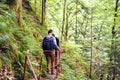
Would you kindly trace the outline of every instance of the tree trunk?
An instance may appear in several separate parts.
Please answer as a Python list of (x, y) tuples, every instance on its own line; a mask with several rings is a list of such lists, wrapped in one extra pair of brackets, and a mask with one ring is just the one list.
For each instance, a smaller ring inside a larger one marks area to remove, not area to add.
[[(114, 64), (116, 63), (116, 49), (115, 40), (116, 32), (115, 27), (116, 29), (116, 19), (118, 12), (117, 14), (118, 10), (118, 4), (119, 0), (116, 0), (115, 7), (114, 21), (113, 23), (112, 30), (112, 35), (111, 48), (111, 53), (113, 54)], [(112, 80), (115, 80), (116, 74), (116, 68), (114, 66), (113, 71), (113, 75)]]
[(64, 36), (64, 27), (65, 19), (65, 15), (66, 11), (65, 13), (66, 9), (66, 0), (64, 0), (63, 13), (63, 18), (62, 25), (61, 38), (62, 41), (62, 37)]
[(92, 78), (92, 64), (93, 62), (92, 63), (93, 53), (93, 37), (92, 39), (93, 33), (93, 29), (92, 31), (93, 27), (93, 11), (92, 13), (93, 9), (91, 12), (91, 48), (90, 61), (90, 79), (92, 80), (93, 76)]
[(46, 10), (45, 12), (46, 6), (46, 0), (42, 0), (42, 14), (41, 25), (44, 25), (45, 23), (45, 14)]
[(76, 0), (76, 21), (75, 34), (75, 42), (77, 43), (78, 31), (78, 25), (77, 27), (78, 21), (77, 16), (78, 4), (78, 0)]
[(36, 13), (37, 9), (36, 6), (36, 2), (37, 4), (36, 0), (34, 2), (35, 10), (35, 15)]
[(22, 0), (16, 0), (16, 11), (17, 21), (19, 26), (22, 26)]
[[(65, 31), (64, 40), (67, 41), (68, 33), (68, 15), (69, 17), (68, 12), (66, 12), (66, 24)], [(68, 6), (67, 9), (68, 11)]]

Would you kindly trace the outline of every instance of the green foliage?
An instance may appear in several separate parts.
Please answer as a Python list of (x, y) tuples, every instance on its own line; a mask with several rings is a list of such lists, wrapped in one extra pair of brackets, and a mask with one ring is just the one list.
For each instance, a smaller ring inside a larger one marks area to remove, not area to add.
[(7, 5), (0, 3), (0, 10), (4, 9), (2, 10), (8, 10), (9, 8)]
[(90, 79), (86, 76), (89, 75), (89, 68), (86, 62), (83, 60), (81, 55), (82, 51), (79, 47), (81, 47), (79, 45), (75, 45), (75, 43), (71, 42), (66, 42), (68, 43), (63, 43), (62, 45), (65, 51), (65, 52), (62, 56), (61, 60), (62, 72), (60, 78), (60, 79), (65, 80), (81, 80)]
[[(91, 48), (92, 50), (93, 55), (92, 62), (92, 74), (93, 80), (95, 80), (100, 79), (100, 75), (104, 73), (103, 79), (106, 80), (108, 74), (109, 76), (113, 75), (113, 69), (117, 70), (116, 71), (116, 79), (119, 80), (120, 78), (120, 52), (120, 41), (120, 34), (119, 36), (120, 31), (119, 22), (120, 18), (119, 16), (115, 17), (116, 21), (117, 22), (113, 23), (114, 19), (114, 15), (116, 12), (114, 11), (115, 1), (105, 0), (78, 0), (78, 2), (71, 0), (67, 0), (66, 5), (66, 11), (65, 16), (69, 15), (68, 16), (68, 21), (65, 17), (64, 36), (66, 32), (68, 35), (66, 36), (68, 41), (67, 42), (63, 42), (62, 44), (63, 48), (64, 46), (65, 52), (62, 56), (61, 61), (62, 71), (59, 78), (62, 80), (89, 80), (90, 72), (90, 58)], [(46, 29), (53, 28), (55, 32), (55, 34), (59, 37), (60, 37), (62, 22), (63, 10), (63, 6), (64, 0), (49, 0), (47, 1), (46, 12), (46, 26), (40, 26), (41, 12), (42, 2), (38, 0), (36, 0), (35, 4), (34, 0), (30, 0), (31, 5), (35, 13), (31, 12), (27, 12), (27, 11), (23, 9), (22, 12), (23, 26), (21, 27), (18, 26), (17, 23), (15, 11), (10, 12), (12, 11), (7, 12), (3, 11), (5, 13), (2, 15), (0, 15), (0, 48), (5, 50), (0, 52), (0, 68), (2, 64), (2, 62), (7, 62), (12, 69), (14, 70), (15, 76), (17, 79), (22, 80), (23, 72), (22, 74), (23, 70), (24, 61), (26, 53), (26, 50), (30, 50), (30, 53), (27, 55), (37, 56), (41, 54), (42, 53), (41, 44), (43, 35), (44, 37), (47, 33)], [(10, 5), (14, 5), (15, 1), (13, 0), (0, 0), (0, 12), (2, 12), (2, 10), (8, 10), (9, 8), (6, 4), (2, 4), (6, 2)], [(116, 24), (115, 29), (116, 33), (114, 37), (115, 37), (115, 50), (111, 49), (112, 34), (111, 33), (112, 28), (111, 27), (115, 24)], [(46, 70), (46, 62), (44, 57), (43, 59), (43, 71), (45, 74)], [(27, 77), (30, 78), (32, 74), (31, 73), (30, 69), (28, 67), (27, 73)], [(35, 68), (36, 64), (35, 59), (32, 59), (32, 63)], [(78, 26), (77, 29), (77, 35), (75, 34), (76, 30), (76, 25)], [(91, 46), (91, 38), (93, 39), (92, 42), (93, 46)], [(118, 9), (118, 15), (120, 14), (120, 9)], [(36, 70), (38, 74), (40, 74), (39, 73), (36, 67)], [(91, 34), (91, 29), (93, 32), (92, 36)], [(76, 4), (78, 8), (76, 11)], [(76, 22), (76, 16), (78, 20)], [(115, 60), (114, 58), (114, 54), (115, 52)], [(113, 53), (110, 51), (114, 51), (114, 53)], [(91, 28), (92, 25), (92, 30)]]
[[(93, 59), (92, 57), (93, 63), (93, 73), (98, 80), (100, 76), (100, 74), (104, 73), (104, 77), (102, 78), (106, 79), (106, 75), (108, 74), (109, 76), (109, 68), (106, 66), (104, 65), (111, 65), (109, 66), (112, 70), (115, 66), (116, 72), (119, 76), (118, 72), (119, 72), (118, 64), (119, 66), (119, 39), (118, 37), (115, 40), (116, 52), (115, 50), (116, 57), (116, 61), (114, 65), (114, 67), (112, 67), (113, 64), (110, 64), (110, 62), (109, 58), (111, 58), (112, 56), (112, 62), (114, 63), (113, 56), (115, 55), (111, 52), (111, 38), (112, 40), (111, 27), (115, 24), (116, 24), (115, 29), (117, 37), (119, 35), (119, 20), (120, 18), (118, 17), (114, 18), (116, 19), (116, 23), (113, 23), (114, 17), (113, 17), (116, 12), (114, 12), (115, 5), (115, 1), (103, 0), (96, 0), (98, 1), (92, 0), (88, 0), (86, 1), (82, 0), (78, 0), (78, 3), (76, 4), (76, 1), (74, 1), (70, 0), (66, 2), (66, 11), (65, 16), (69, 15), (68, 20), (68, 24), (66, 19), (65, 17), (65, 24), (64, 28), (68, 25), (68, 35), (67, 37), (68, 41), (75, 41), (75, 37), (77, 36), (76, 44), (80, 45), (81, 51), (82, 59), (84, 59), (86, 63), (89, 63), (91, 50), (91, 38), (92, 36), (93, 42), (92, 40), (93, 45), (92, 47)], [(62, 11), (63, 9), (63, 5), (64, 1), (55, 0), (53, 1), (48, 1), (48, 5), (49, 7), (47, 9), (47, 23), (55, 29), (59, 37), (60, 35), (62, 22), (61, 16), (63, 15)], [(69, 47), (71, 48), (67, 47), (65, 56), (63, 56), (65, 60), (65, 63), (69, 64), (70, 66), (75, 64), (73, 60), (72, 62), (73, 57), (73, 53), (72, 56), (71, 56), (68, 53), (72, 53), (70, 52), (76, 53), (80, 52), (74, 48), (74, 42), (67, 46), (71, 46)], [(66, 71), (62, 76), (63, 77), (67, 75), (67, 70), (68, 71), (68, 74), (70, 70), (68, 70), (69, 66), (63, 65), (68, 68), (63, 69)], [(78, 32), (77, 35), (75, 33), (76, 25), (78, 26), (77, 31)], [(74, 78), (72, 77), (74, 76), (70, 77), (72, 75), (66, 77), (69, 78)], [(91, 27), (92, 25), (92, 31), (93, 31), (91, 36)], [(78, 20), (77, 21), (77, 25), (76, 22), (76, 15)], [(64, 29), (64, 33), (66, 32), (66, 28), (65, 28)], [(77, 5), (78, 9), (76, 11), (76, 5)], [(110, 70), (110, 74), (114, 72)], [(119, 15), (119, 10), (117, 11), (118, 15)], [(70, 57), (70, 60), (69, 57), (66, 55), (69, 55)], [(58, 27), (56, 30), (56, 26)], [(65, 45), (67, 44), (62, 44)], [(119, 79), (118, 76), (117, 78)], [(53, 7), (54, 5), (54, 9)], [(69, 59), (67, 60), (65, 59)], [(88, 64), (87, 66), (89, 66)], [(89, 70), (88, 68), (87, 70)], [(66, 75), (64, 75), (65, 73)], [(101, 70), (98, 70), (99, 69)]]
[[(10, 12), (12, 13), (7, 13), (3, 15), (0, 15), (0, 48), (6, 49), (3, 51), (2, 49), (2, 54), (0, 58), (0, 65), (2, 64), (1, 61), (4, 62), (9, 65), (10, 68), (14, 70), (15, 77), (20, 80), (22, 80), (23, 74), (24, 65), (26, 53), (27, 50), (29, 50), (32, 52), (27, 55), (37, 56), (41, 56), (39, 55), (43, 52), (42, 51), (41, 47), (40, 42), (42, 39), (41, 31), (39, 27), (35, 27), (39, 25), (38, 24), (34, 22), (33, 23), (29, 22), (24, 22), (24, 24), (22, 28), (18, 26), (16, 21), (17, 21), (14, 13)], [(27, 69), (29, 69), (27, 73), (27, 77), (28, 76), (32, 75), (29, 68)], [(35, 26), (30, 26), (30, 25), (34, 25)], [(31, 17), (31, 15), (28, 16)]]

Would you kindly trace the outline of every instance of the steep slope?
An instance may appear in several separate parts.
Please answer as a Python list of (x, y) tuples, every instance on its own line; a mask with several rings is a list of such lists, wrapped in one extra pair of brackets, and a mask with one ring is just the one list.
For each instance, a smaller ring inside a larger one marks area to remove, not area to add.
[[(43, 36), (46, 35), (47, 29), (47, 27), (46, 26), (42, 26), (41, 27), (40, 22), (36, 17), (33, 12), (28, 12), (27, 10), (23, 10), (23, 15), (22, 20), (23, 18), (23, 23), (22, 27), (18, 26), (17, 24), (16, 15), (14, 10), (10, 10), (8, 6), (4, 4), (2, 4), (0, 8), (0, 68), (1, 66), (1, 69), (3, 64), (7, 65), (8, 68), (13, 71), (14, 75), (13, 75), (16, 79), (21, 80), (22, 80), (23, 75), (24, 67), (26, 52), (28, 50), (30, 50), (30, 53), (27, 55), (38, 56), (42, 53), (41, 44)], [(62, 43), (62, 45), (65, 51), (61, 58), (61, 73), (59, 77), (60, 80), (84, 80), (88, 78), (89, 76), (89, 68), (85, 61), (82, 58), (80, 52), (81, 54), (81, 50), (78, 45), (71, 45), (71, 43), (67, 42), (66, 43)], [(42, 73), (46, 73), (45, 65), (46, 66), (45, 58), (44, 56), (42, 65), (43, 69)], [(27, 73), (27, 79), (32, 78), (32, 74), (28, 66)], [(37, 65), (36, 62), (35, 63), (33, 58), (32, 61), (33, 59), (32, 64), (33, 64), (35, 68), (35, 71), (39, 74), (38, 68), (35, 67)]]
[[(2, 64), (7, 64), (9, 68), (13, 70), (16, 78), (18, 78), (20, 80), (21, 80), (21, 79), (23, 75), (24, 59), (25, 59), (26, 51), (29, 50), (32, 52), (28, 55), (39, 55), (41, 52), (42, 51), (40, 41), (41, 43), (42, 37), (43, 36), (46, 29), (43, 29), (46, 27), (41, 27), (38, 20), (33, 16), (32, 17), (33, 13), (34, 12), (32, 12), (28, 14), (28, 12), (24, 10), (23, 11), (23, 26), (21, 27), (18, 26), (17, 23), (15, 12), (16, 11), (11, 11), (7, 5), (3, 4), (2, 3), (2, 7), (0, 7), (0, 11), (3, 11), (0, 14), (0, 66), (2, 66)], [(6, 12), (6, 8), (8, 9)]]

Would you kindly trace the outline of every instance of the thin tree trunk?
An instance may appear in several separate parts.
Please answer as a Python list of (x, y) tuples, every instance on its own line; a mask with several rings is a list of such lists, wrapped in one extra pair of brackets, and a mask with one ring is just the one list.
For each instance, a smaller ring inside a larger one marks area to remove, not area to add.
[(16, 0), (16, 11), (17, 21), (19, 26), (22, 26), (22, 0)]
[(78, 31), (78, 24), (77, 26), (78, 22), (78, 18), (77, 20), (78, 15), (77, 17), (78, 4), (78, 0), (76, 0), (76, 21), (75, 34), (75, 42), (77, 43)]
[[(112, 27), (112, 36), (111, 49), (111, 53), (113, 54), (114, 62), (115, 65), (116, 61), (116, 52), (115, 49), (116, 51), (115, 47), (116, 49), (115, 41), (116, 31), (115, 30), (116, 24), (116, 20), (118, 9), (118, 4), (119, 0), (116, 0), (115, 7), (114, 21), (113, 23), (114, 23)], [(116, 74), (116, 68), (114, 67), (113, 71), (113, 75), (112, 80), (115, 80)]]
[(66, 9), (66, 0), (64, 0), (63, 12), (63, 16), (62, 25), (61, 38), (62, 41), (62, 37), (64, 36), (64, 29), (65, 19), (65, 15), (66, 11), (65, 13)]
[[(68, 33), (68, 15), (69, 17), (68, 12), (67, 10), (66, 15), (66, 25), (65, 32), (66, 30), (65, 34), (64, 38), (65, 36), (65, 41), (67, 41)], [(67, 9), (68, 11), (68, 7), (67, 5)]]
[(41, 25), (44, 25), (45, 23), (45, 18), (46, 6), (46, 0), (42, 0), (42, 15), (41, 19), (42, 17), (41, 21)]
[(37, 9), (36, 6), (36, 2), (37, 4), (36, 0), (34, 1), (35, 9), (35, 15), (36, 13)]
[(93, 33), (93, 29), (92, 31), (93, 25), (92, 26), (93, 20), (93, 11), (91, 14), (91, 48), (90, 61), (90, 76), (91, 80), (92, 80), (92, 64), (93, 52), (93, 37), (92, 39)]

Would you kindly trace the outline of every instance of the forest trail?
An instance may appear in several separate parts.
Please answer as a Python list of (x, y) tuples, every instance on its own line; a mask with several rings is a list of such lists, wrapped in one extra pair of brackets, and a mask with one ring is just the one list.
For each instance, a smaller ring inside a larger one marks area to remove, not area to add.
[[(43, 74), (42, 71), (42, 60), (45, 55), (41, 54), (41, 56), (30, 56), (26, 55), (25, 60), (24, 69), (24, 73), (23, 80), (26, 80), (26, 75), (27, 65), (29, 65), (29, 67), (32, 72), (34, 78), (30, 79), (31, 80), (59, 80), (59, 77), (58, 79), (60, 72), (60, 67), (61, 69), (60, 63), (58, 64), (56, 64), (57, 61), (58, 62), (60, 62), (60, 56), (59, 59), (56, 57), (55, 56), (55, 61), (56, 61), (55, 64), (57, 65), (54, 66), (57, 66), (54, 71), (55, 71), (54, 74), (55, 75), (47, 74)], [(32, 65), (30, 58), (35, 58), (37, 62), (38, 64), (39, 62), (39, 68), (40, 74), (38, 78), (38, 76), (35, 72), (35, 70)], [(42, 75), (45, 75), (43, 78)], [(40, 62), (38, 60), (39, 58)], [(60, 55), (61, 57), (61, 52)]]
[(44, 80), (59, 80), (58, 77), (59, 75), (57, 74), (60, 74), (56, 68), (55, 70), (55, 75), (50, 75), (49, 77), (49, 75), (46, 77), (42, 79)]
[[(53, 75), (47, 75), (47, 76), (42, 79), (44, 80), (59, 80), (59, 78), (58, 78), (61, 71), (60, 72), (61, 66), (60, 65), (62, 64), (59, 63), (58, 67), (56, 68), (55, 69), (55, 74)], [(60, 58), (59, 59), (59, 60), (56, 58), (57, 59), (55, 60), (60, 62)], [(60, 52), (60, 56), (61, 58), (61, 54)]]

